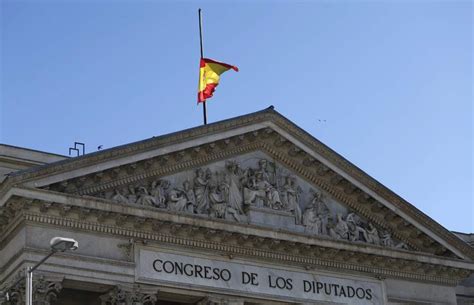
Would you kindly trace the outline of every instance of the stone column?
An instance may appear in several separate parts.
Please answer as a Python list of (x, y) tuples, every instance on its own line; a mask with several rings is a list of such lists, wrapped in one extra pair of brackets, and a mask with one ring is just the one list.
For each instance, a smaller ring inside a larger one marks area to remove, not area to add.
[[(45, 279), (44, 276), (37, 276), (33, 278), (33, 305), (49, 305), (56, 300), (58, 295), (62, 288), (61, 282), (57, 281), (53, 281)], [(25, 304), (25, 279), (21, 278), (14, 283), (12, 287), (7, 290), (5, 294), (0, 301), (0, 305), (21, 305)]]
[(124, 287), (117, 286), (105, 294), (100, 297), (101, 305), (155, 305), (157, 301), (157, 293), (147, 293), (143, 291), (138, 287), (135, 287), (131, 289)]

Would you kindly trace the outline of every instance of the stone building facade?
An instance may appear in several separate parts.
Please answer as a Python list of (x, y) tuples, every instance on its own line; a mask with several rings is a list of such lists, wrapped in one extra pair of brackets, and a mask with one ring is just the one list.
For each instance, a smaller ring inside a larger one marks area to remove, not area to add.
[[(144, 305), (149, 304), (177, 305), (188, 304), (211, 305), (296, 304), (473, 304), (474, 247), (467, 241), (470, 236), (450, 232), (274, 110), (270, 108), (259, 112), (73, 158), (51, 156), (51, 162), (44, 162), (46, 155), (29, 153), (30, 168), (10, 173), (0, 186), (0, 304), (24, 304), (25, 282), (22, 278), (26, 267), (35, 264), (49, 253), (49, 240), (56, 236), (75, 238), (79, 243), (79, 250), (72, 252), (56, 253), (34, 273), (34, 304)], [(10, 154), (10, 160), (14, 159), (14, 148), (3, 146)]]

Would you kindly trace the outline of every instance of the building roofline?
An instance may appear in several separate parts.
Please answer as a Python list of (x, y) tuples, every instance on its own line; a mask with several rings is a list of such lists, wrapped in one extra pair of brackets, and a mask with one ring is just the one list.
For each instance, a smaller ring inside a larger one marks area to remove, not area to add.
[(147, 143), (183, 134), (190, 133), (203, 129), (214, 129), (215, 126), (223, 125), (230, 122), (254, 116), (265, 113), (274, 113), (283, 117), (281, 114), (274, 110), (274, 106), (272, 105), (264, 109), (255, 112), (226, 119), (207, 124), (193, 127), (149, 138), (128, 143), (116, 146), (102, 150), (85, 154), (77, 157), (69, 157), (58, 155), (59, 156), (66, 157), (67, 159), (54, 162), (28, 169), (20, 170), (10, 174), (9, 177), (16, 177), (40, 171), (46, 168), (52, 167), (71, 162), (77, 162), (81, 160), (92, 158), (98, 155), (108, 154), (112, 152)]
[(91, 165), (97, 164), (107, 159), (122, 158), (133, 154), (184, 141), (188, 141), (204, 135), (209, 135), (238, 127), (242, 127), (267, 121), (272, 122), (287, 132), (294, 135), (300, 142), (311, 150), (318, 153), (329, 162), (359, 182), (372, 192), (393, 205), (396, 209), (401, 209), (417, 222), (442, 238), (449, 241), (456, 248), (467, 255), (467, 257), (474, 258), (474, 250), (470, 247), (460, 238), (445, 228), (397, 194), (355, 165), (275, 110), (273, 106), (262, 110), (205, 125), (198, 126), (187, 129), (118, 146), (77, 157), (67, 159), (14, 173), (3, 182), (0, 188), (0, 193), (13, 184), (28, 180), (34, 179), (39, 176), (68, 171), (74, 166)]
[(17, 146), (9, 144), (1, 143), (0, 142), (0, 147), (4, 146), (7, 147), (17, 149), (25, 150), (33, 152), (38, 153), (49, 155), (66, 158), (72, 158), (70, 157), (65, 155), (54, 153), (49, 152), (35, 149), (24, 147)]

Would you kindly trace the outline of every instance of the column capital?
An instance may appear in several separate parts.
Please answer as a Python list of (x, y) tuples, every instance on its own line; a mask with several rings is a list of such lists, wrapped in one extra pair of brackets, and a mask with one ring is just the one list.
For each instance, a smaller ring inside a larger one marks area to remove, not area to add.
[(144, 291), (139, 287), (128, 288), (120, 286), (116, 286), (105, 294), (100, 296), (101, 305), (155, 305), (157, 301), (157, 293), (148, 293)]
[[(59, 293), (62, 289), (61, 281), (56, 281), (48, 279), (43, 275), (33, 277), (33, 285), (32, 289), (33, 293), (33, 305), (49, 305), (57, 299)], [(26, 280), (23, 275), (22, 277), (17, 276), (17, 278), (12, 281), (12, 286), (7, 289), (4, 296), (0, 300), (0, 305), (16, 305), (25, 304), (25, 282)], [(20, 272), (19, 274), (24, 274), (24, 272)]]

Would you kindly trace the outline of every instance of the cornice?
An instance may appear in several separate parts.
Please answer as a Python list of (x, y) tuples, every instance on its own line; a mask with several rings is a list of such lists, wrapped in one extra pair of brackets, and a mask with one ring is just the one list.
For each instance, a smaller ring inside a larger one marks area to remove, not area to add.
[[(232, 257), (239, 256), (256, 260), (270, 261), (274, 263), (295, 265), (308, 269), (338, 271), (362, 274), (383, 278), (399, 278), (418, 281), (439, 283), (447, 285), (455, 285), (473, 271), (465, 269), (415, 261), (394, 257), (388, 257), (373, 253), (363, 253), (347, 250), (330, 248), (268, 237), (264, 237), (218, 229), (199, 226), (195, 221), (187, 224), (173, 221), (166, 221), (145, 217), (140, 217), (113, 212), (75, 206), (66, 207), (62, 205), (36, 200), (28, 203), (20, 200), (14, 200), (9, 207), (14, 210), (15, 217), (23, 219), (25, 224), (50, 226), (97, 233), (141, 241), (162, 243), (178, 246), (216, 252)], [(7, 236), (3, 235), (2, 240)]]

